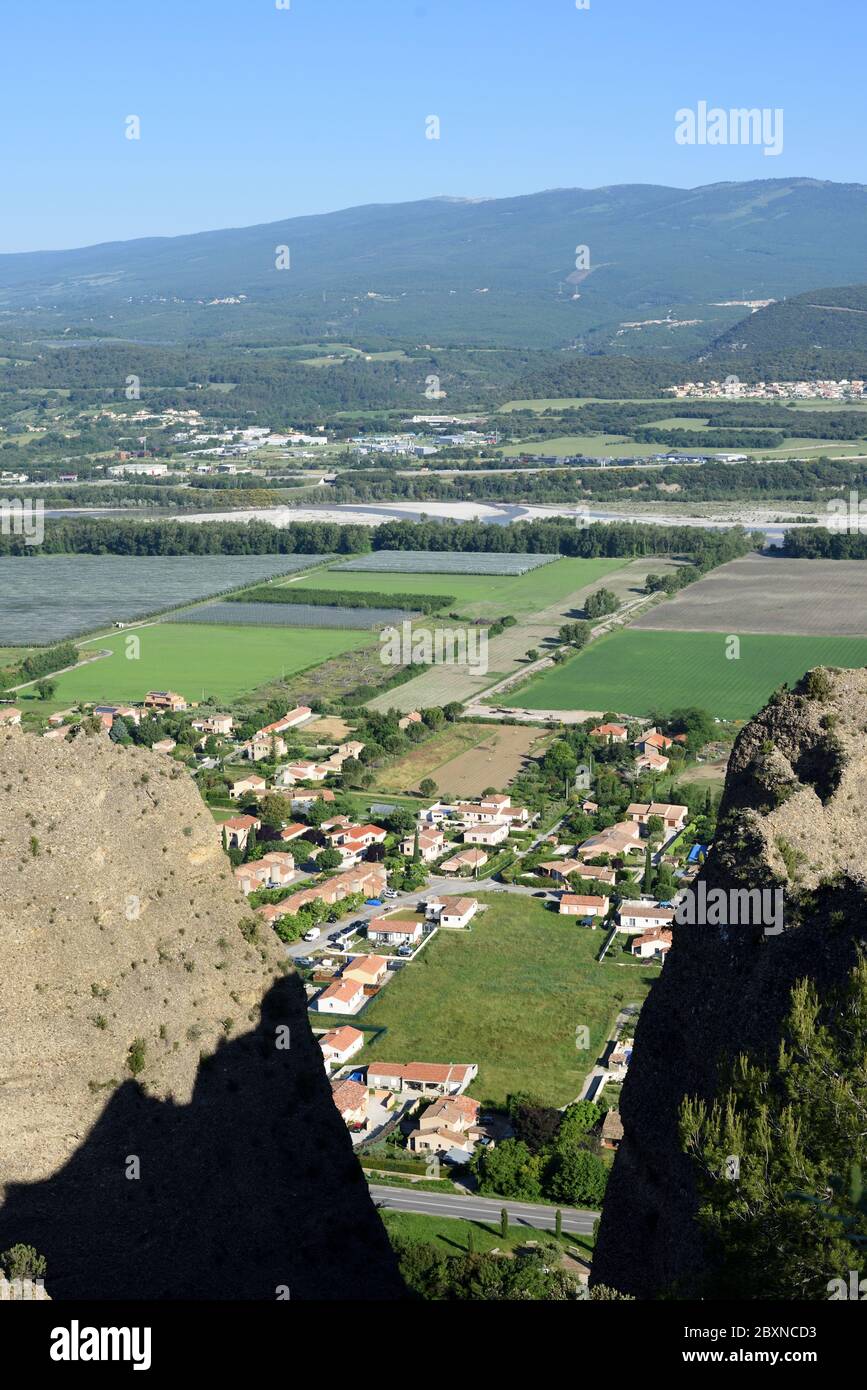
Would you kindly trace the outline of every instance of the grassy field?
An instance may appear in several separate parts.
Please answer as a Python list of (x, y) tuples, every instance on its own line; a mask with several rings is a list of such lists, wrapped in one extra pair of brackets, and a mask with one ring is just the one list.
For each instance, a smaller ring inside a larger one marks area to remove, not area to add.
[[(468, 1091), (478, 1100), (502, 1104), (510, 1092), (527, 1091), (558, 1107), (576, 1099), (622, 1004), (642, 1002), (659, 971), (655, 966), (595, 961), (603, 936), (556, 915), (530, 896), (504, 893), (479, 897), (490, 905), (467, 932), (442, 932), (374, 1001), (364, 1015), (365, 1024), (389, 1030), (358, 1060), (477, 1062), (480, 1074)], [(590, 1049), (576, 1050), (576, 1029), (583, 1024), (590, 1030)]]
[[(191, 700), (200, 700), (203, 693), (227, 701), (285, 672), (287, 676), (370, 641), (370, 633), (335, 630), (215, 627), (162, 623), (98, 639), (80, 649), (111, 649), (112, 655), (57, 678), (53, 707), (80, 701), (140, 700), (149, 689), (173, 689)], [(138, 658), (126, 658), (127, 643), (134, 638), (141, 642)]]
[(380, 771), (374, 784), (378, 791), (395, 791), (415, 790), (422, 779), (432, 777), (439, 791), (454, 796), (477, 796), (492, 784), (502, 788), (521, 770), (532, 748), (544, 742), (537, 729), (461, 723), (452, 726)]
[(624, 435), (591, 434), (587, 435), (567, 435), (541, 440), (534, 440), (505, 446), (501, 451), (503, 457), (515, 457), (525, 455), (565, 456), (579, 454), (594, 458), (612, 456), (645, 457), (667, 452), (660, 444), (636, 443)]
[(602, 638), (562, 666), (551, 669), (509, 699), (513, 704), (530, 709), (587, 709), (643, 716), (685, 705), (701, 706), (718, 718), (747, 719), (761, 708), (777, 685), (796, 682), (811, 666), (822, 665), (853, 667), (867, 665), (867, 639), (853, 637), (754, 635), (740, 636), (740, 658), (727, 659), (727, 635), (720, 633), (655, 631), (630, 629)]
[[(476, 1253), (487, 1253), (493, 1250), (512, 1251), (540, 1239), (556, 1239), (553, 1228), (545, 1233), (522, 1226), (511, 1226), (505, 1238), (501, 1233), (499, 1224), (397, 1211), (383, 1210), (381, 1216), (390, 1236), (410, 1242), (432, 1244), (445, 1255), (458, 1255), (467, 1253), (470, 1230), (472, 1231)], [(593, 1248), (593, 1235), (563, 1233), (559, 1242), (565, 1251), (576, 1248), (588, 1259)]]
[(624, 559), (585, 559), (562, 558), (519, 577), (501, 576), (414, 574), (391, 575), (375, 572), (343, 572), (329, 570), (318, 573), (315, 578), (315, 587), (322, 591), (338, 590), (361, 592), (441, 594), (455, 596), (455, 611), (474, 617), (518, 616), (535, 612), (623, 567)]
[(500, 407), (500, 413), (508, 413), (516, 411), (532, 411), (540, 413), (549, 410), (559, 411), (579, 408), (585, 405), (601, 403), (606, 405), (635, 403), (644, 404), (657, 404), (661, 402), (675, 404), (673, 396), (656, 397), (651, 401), (641, 398), (621, 398), (614, 403), (608, 398), (593, 397), (573, 398), (541, 398), (509, 401)]

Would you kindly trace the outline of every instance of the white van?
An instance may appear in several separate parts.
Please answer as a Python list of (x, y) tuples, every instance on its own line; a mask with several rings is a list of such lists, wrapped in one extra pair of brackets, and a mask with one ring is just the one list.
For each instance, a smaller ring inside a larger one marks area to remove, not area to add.
[(321, 934), (321, 929), (318, 927), (313, 927), (303, 934), (303, 941), (310, 942), (317, 940)]

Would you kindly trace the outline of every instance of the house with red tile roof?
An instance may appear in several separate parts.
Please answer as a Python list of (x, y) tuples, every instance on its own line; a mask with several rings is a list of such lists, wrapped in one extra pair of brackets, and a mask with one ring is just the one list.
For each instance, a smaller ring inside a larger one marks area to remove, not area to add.
[(440, 866), (441, 871), (445, 873), (461, 873), (466, 870), (472, 873), (484, 866), (488, 862), (489, 856), (485, 851), (479, 848), (474, 848), (461, 851), (443, 862)]
[(408, 1134), (407, 1147), (412, 1153), (437, 1153), (458, 1162), (464, 1162), (472, 1153), (483, 1132), (478, 1126), (479, 1103), (466, 1096), (460, 1095), (436, 1100), (420, 1114), (417, 1128)]
[(400, 1093), (410, 1093), (417, 1092), (424, 1095), (456, 1096), (461, 1095), (478, 1075), (478, 1066), (474, 1064), (448, 1064), (413, 1062), (403, 1064), (384, 1062), (368, 1063), (367, 1072), (367, 1085), (369, 1089), (387, 1089)]
[(354, 981), (363, 985), (375, 986), (381, 983), (388, 973), (388, 961), (386, 957), (372, 954), (363, 954), (353, 958), (341, 973), (341, 979)]
[[(420, 861), (424, 863), (430, 863), (436, 860), (446, 850), (446, 841), (443, 832), (437, 829), (421, 829), (418, 833), (418, 844)], [(400, 846), (402, 854), (408, 857), (413, 857), (415, 850), (415, 834), (410, 834), (403, 839)]]
[(673, 935), (671, 931), (661, 927), (655, 927), (650, 930), (634, 938), (630, 945), (631, 954), (642, 959), (656, 958), (663, 959), (673, 944)]
[(559, 908), (559, 915), (565, 915), (576, 916), (585, 920), (606, 917), (611, 902), (608, 896), (565, 894), (560, 897)]
[(343, 1025), (326, 1033), (318, 1038), (326, 1068), (332, 1065), (344, 1066), (364, 1045), (364, 1033), (350, 1025)]
[(345, 980), (341, 979), (330, 984), (316, 997), (311, 1007), (318, 1012), (328, 1012), (343, 1015), (350, 1015), (356, 1013), (366, 1001), (363, 984), (356, 980)]
[(333, 1100), (347, 1127), (354, 1129), (366, 1128), (368, 1115), (368, 1091), (364, 1086), (349, 1079), (336, 1079), (331, 1082)]
[(261, 820), (248, 814), (230, 818), (223, 822), (221, 827), (226, 847), (231, 848), (246, 849), (250, 833), (254, 829), (258, 832), (261, 828)]
[(652, 816), (660, 818), (663, 822), (666, 832), (673, 833), (682, 830), (688, 821), (689, 811), (687, 806), (679, 804), (661, 803), (652, 802), (650, 803), (632, 803), (627, 808), (627, 816), (640, 825), (646, 826)]
[(616, 723), (603, 723), (590, 730), (590, 735), (602, 739), (610, 743), (626, 743), (628, 736), (628, 731), (626, 726)]
[(414, 946), (423, 938), (423, 923), (418, 919), (403, 919), (386, 915), (373, 917), (368, 924), (367, 937), (369, 941), (396, 947), (405, 945)]

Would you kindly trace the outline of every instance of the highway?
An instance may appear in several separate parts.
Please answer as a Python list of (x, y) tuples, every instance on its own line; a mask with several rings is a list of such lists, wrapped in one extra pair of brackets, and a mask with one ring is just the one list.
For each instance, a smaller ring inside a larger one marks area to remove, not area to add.
[[(503, 1207), (509, 1212), (510, 1225), (527, 1227), (554, 1232), (557, 1207), (513, 1201), (507, 1199), (422, 1191), (370, 1183), (370, 1193), (376, 1204), (387, 1209), (436, 1216), (482, 1221), (499, 1225)], [(589, 1236), (600, 1213), (563, 1207), (562, 1211), (562, 1231)]]

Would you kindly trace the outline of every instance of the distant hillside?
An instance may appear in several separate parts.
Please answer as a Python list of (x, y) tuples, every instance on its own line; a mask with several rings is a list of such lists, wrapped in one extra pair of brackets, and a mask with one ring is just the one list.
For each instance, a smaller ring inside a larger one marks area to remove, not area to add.
[[(830, 264), (842, 280), (867, 282), (867, 249), (862, 234), (867, 208), (867, 188), (806, 179), (717, 184), (690, 190), (644, 185), (556, 190), (499, 200), (434, 199), (394, 205), (376, 205), (251, 227), (103, 245), (76, 250), (0, 256), (0, 328), (19, 334), (127, 337), (159, 343), (205, 340), (239, 344), (389, 341), (438, 347), (456, 343), (529, 347), (575, 347), (584, 351), (689, 357), (742, 319), (742, 302), (798, 295), (825, 279)], [(588, 246), (590, 270), (576, 269), (576, 248)], [(276, 269), (281, 247), (288, 248), (289, 269)]]
[(836, 377), (862, 375), (867, 371), (867, 284), (813, 290), (769, 306), (746, 318), (722, 334), (698, 360), (714, 362), (739, 362), (750, 368), (760, 367), (766, 375), (814, 375), (818, 372)]

